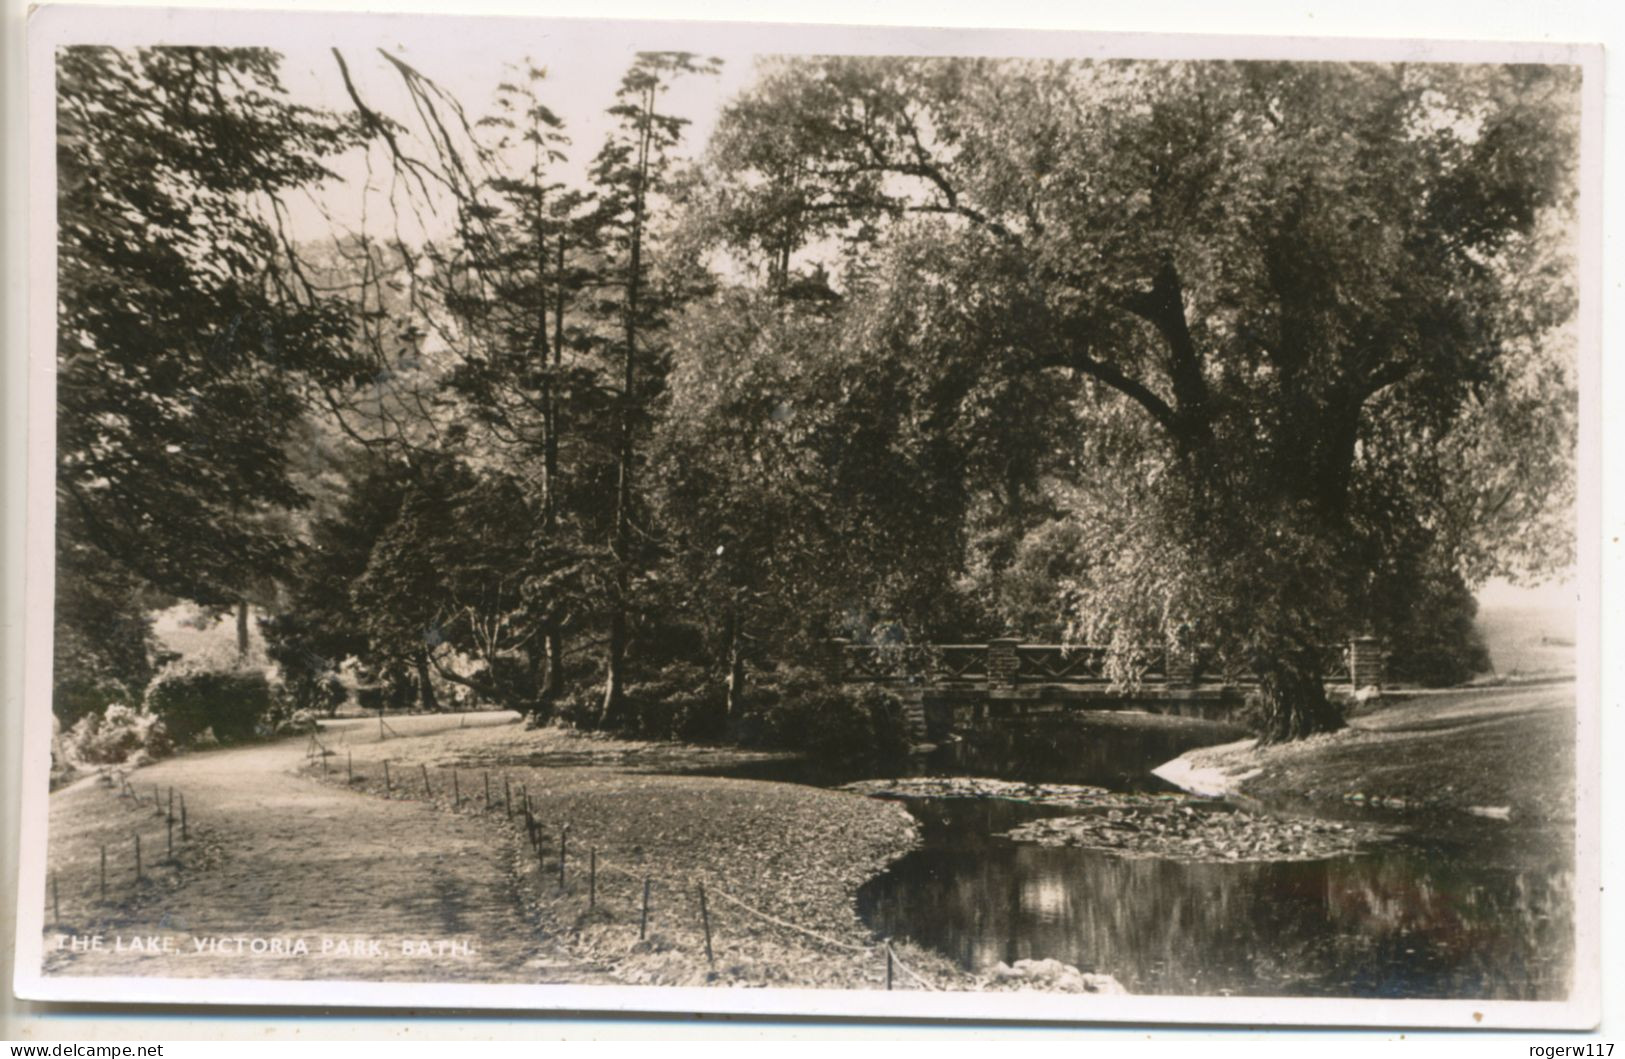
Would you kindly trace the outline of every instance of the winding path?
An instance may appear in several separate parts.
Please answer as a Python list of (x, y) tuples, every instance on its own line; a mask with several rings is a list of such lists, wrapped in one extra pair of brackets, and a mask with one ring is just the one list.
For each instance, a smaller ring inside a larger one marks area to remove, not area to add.
[[(421, 803), (383, 800), (298, 776), (305, 744), (295, 738), (270, 744), (187, 754), (135, 772), (130, 780), (149, 801), (142, 809), (92, 778), (51, 796), (51, 866), (73, 873), (59, 930), (47, 915), (47, 973), (80, 975), (453, 981), (589, 981), (602, 976), (537, 934), (521, 903), (508, 851), (489, 821), (441, 812)], [(154, 867), (141, 887), (132, 886), (128, 849), (133, 832), (143, 832), (150, 865), (164, 850), (164, 820), (151, 808), (151, 791), (172, 786), (185, 796), (196, 832), (181, 869)], [(118, 863), (107, 904), (93, 899), (98, 846), (117, 842)], [(323, 739), (356, 743), (377, 741), (376, 720), (328, 723)], [(422, 734), (464, 722), (442, 715), (391, 721), (402, 735)], [(101, 934), (101, 951), (57, 947), (65, 930), (83, 939)], [(469, 724), (509, 723), (513, 715), (470, 715)], [(157, 937), (156, 953), (144, 950)]]

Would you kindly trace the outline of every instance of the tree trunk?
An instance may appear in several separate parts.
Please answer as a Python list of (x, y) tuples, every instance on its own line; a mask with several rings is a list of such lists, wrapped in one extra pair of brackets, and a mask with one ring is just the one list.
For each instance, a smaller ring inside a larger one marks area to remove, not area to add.
[(237, 606), (236, 619), (236, 631), (238, 660), (239, 664), (246, 664), (249, 652), (249, 625), (248, 621), (249, 605), (246, 601), (240, 600)]
[(737, 718), (743, 713), (746, 681), (742, 622), (736, 608), (730, 615), (728, 623), (728, 668), (726, 710), (729, 719)]
[(1321, 662), (1317, 651), (1300, 645), (1269, 653), (1258, 665), (1260, 703), (1262, 710), (1259, 738), (1260, 745), (1281, 743), (1344, 728), (1341, 710), (1327, 699)]
[(633, 414), (635, 403), (637, 328), (641, 288), (642, 240), (655, 91), (652, 85), (645, 90), (643, 126), (640, 137), (630, 235), (624, 323), (624, 375), (620, 406), (617, 494), (612, 552), (616, 570), (603, 705), (599, 725), (609, 730), (624, 724), (624, 668), (627, 634), (627, 613), (630, 579), (631, 512), (633, 461)]
[(562, 694), (564, 689), (563, 638), (556, 625), (548, 629), (544, 638), (545, 652), (545, 670), (542, 683), (541, 697), (549, 712)]
[(624, 603), (616, 602), (611, 612), (603, 705), (600, 712), (599, 723), (600, 728), (613, 730), (625, 726), (626, 718), (626, 704), (624, 696), (624, 668), (627, 632), (626, 612)]
[(535, 694), (529, 705), (528, 716), (532, 726), (542, 726), (552, 719), (558, 700), (563, 692), (562, 637), (551, 626), (541, 638), (539, 647), (526, 649), (530, 682)]
[(427, 651), (419, 651), (414, 658), (417, 677), (419, 705), (420, 709), (426, 712), (438, 712), (437, 700), (430, 676)]
[[(562, 366), (562, 352), (565, 336), (564, 326), (566, 303), (565, 280), (566, 252), (565, 239), (562, 233), (556, 241), (556, 273), (557, 295), (553, 308), (554, 335), (550, 353), (551, 361), (550, 383), (545, 407), (544, 478), (547, 483), (544, 522), (550, 541), (554, 537), (557, 527), (557, 484), (560, 422), (560, 402), (556, 385)], [(564, 690), (563, 637), (559, 622), (549, 620), (544, 630), (545, 668), (541, 684), (539, 707), (536, 716), (538, 724), (549, 720)]]

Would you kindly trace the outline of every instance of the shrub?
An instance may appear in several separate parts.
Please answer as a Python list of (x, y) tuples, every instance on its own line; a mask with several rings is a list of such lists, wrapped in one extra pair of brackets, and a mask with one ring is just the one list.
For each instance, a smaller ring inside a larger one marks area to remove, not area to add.
[(221, 744), (252, 738), (259, 722), (270, 710), (272, 703), (269, 685), (262, 671), (206, 668), (195, 663), (183, 662), (168, 666), (155, 677), (147, 689), (145, 703), (147, 709), (162, 719), (171, 737), (178, 743), (189, 743), (206, 729), (211, 729)]
[(108, 706), (104, 712), (84, 714), (64, 738), (70, 756), (78, 762), (94, 764), (116, 764), (129, 761), (141, 755), (153, 760), (171, 753), (173, 746), (163, 721), (154, 713), (115, 703)]
[(552, 719), (562, 726), (582, 730), (595, 730), (602, 708), (603, 690), (601, 685), (593, 683), (574, 683), (556, 702)]
[(484, 667), (484, 682), (491, 700), (501, 707), (512, 709), (525, 714), (536, 712), (538, 689), (537, 682), (526, 659), (515, 655), (500, 655), (491, 659)]
[(316, 705), (330, 717), (334, 716), (349, 697), (348, 687), (336, 672), (327, 674), (321, 683)]
[(295, 615), (284, 614), (260, 619), (259, 624), (269, 659), (276, 664), (281, 681), (282, 695), (291, 710), (323, 710), (331, 717), (348, 696), (335, 670), (335, 666), (314, 647), (315, 640), (310, 623)]
[(315, 734), (320, 727), (316, 713), (307, 709), (300, 709), (292, 712), (289, 716), (278, 723), (274, 729), (277, 735)]
[(739, 723), (741, 740), (783, 749), (798, 750), (814, 756), (889, 759), (905, 755), (911, 744), (902, 700), (893, 691), (877, 685), (858, 687), (830, 684), (816, 671), (790, 667), (762, 680), (746, 716)]
[(81, 719), (98, 713), (111, 703), (130, 704), (137, 700), (126, 685), (111, 677), (91, 675), (78, 675), (60, 678), (54, 684), (52, 702), (54, 715), (68, 728), (74, 725)]
[(676, 662), (664, 666), (649, 678), (629, 685), (625, 693), (631, 708), (628, 713), (635, 718), (636, 734), (650, 739), (704, 738), (715, 734), (721, 730), (726, 711), (726, 698), (723, 686), (701, 667), (685, 662)]

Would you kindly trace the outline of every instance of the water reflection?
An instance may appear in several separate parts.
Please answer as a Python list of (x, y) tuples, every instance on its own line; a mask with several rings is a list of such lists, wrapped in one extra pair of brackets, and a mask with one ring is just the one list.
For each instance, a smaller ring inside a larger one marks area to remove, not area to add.
[[(1457, 851), (1403, 845), (1325, 862), (1208, 864), (1126, 859), (1093, 851), (1020, 845), (987, 837), (988, 805), (915, 804), (928, 823), (928, 842), (860, 893), (860, 911), (876, 931), (932, 946), (971, 969), (1029, 958), (1049, 958), (1114, 975), (1133, 993), (1557, 999), (1567, 995), (1572, 932), (1567, 861), (1507, 871), (1463, 865)], [(994, 813), (1006, 818), (1020, 814), (1007, 807)]]
[(1077, 713), (1063, 720), (1040, 718), (987, 725), (938, 747), (934, 752), (900, 761), (876, 762), (855, 758), (835, 760), (780, 758), (700, 766), (684, 770), (698, 774), (831, 786), (864, 779), (955, 775), (978, 776), (1033, 782), (1090, 784), (1118, 791), (1170, 790), (1171, 786), (1150, 774), (1150, 769), (1191, 749), (1241, 738), (1244, 730), (1228, 724), (1191, 719), (1172, 719), (1142, 715)]
[[(1316, 995), (1410, 998), (1561, 999), (1567, 995), (1573, 948), (1572, 850), (1558, 837), (1497, 822), (1462, 826), (1450, 841), (1400, 841), (1355, 855), (1319, 862), (1216, 864), (1127, 859), (1096, 851), (1016, 844), (997, 836), (1036, 816), (1065, 815), (1072, 810), (996, 800), (962, 799), (906, 802), (922, 825), (922, 845), (860, 891), (859, 911), (876, 932), (932, 946), (973, 971), (1000, 961), (1050, 958), (1115, 976), (1130, 992), (1171, 994)], [(1208, 723), (1075, 715), (1065, 720), (994, 724), (901, 767), (777, 760), (706, 770), (733, 776), (824, 785), (903, 775), (975, 775), (1035, 782), (1091, 784), (1122, 792), (1168, 789), (1149, 770), (1193, 747), (1239, 738), (1235, 728)]]

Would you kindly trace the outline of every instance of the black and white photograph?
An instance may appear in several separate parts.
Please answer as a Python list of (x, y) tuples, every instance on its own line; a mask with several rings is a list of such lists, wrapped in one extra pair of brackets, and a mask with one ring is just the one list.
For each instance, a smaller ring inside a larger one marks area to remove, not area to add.
[(1599, 1018), (1597, 584), (1583, 510), (1596, 502), (1597, 264), (1599, 49), (1555, 44), (1465, 45), (497, 18), (45, 8), (30, 25), (32, 271), (25, 793), (16, 988), (37, 999), (1185, 1022), (1586, 1028)]

